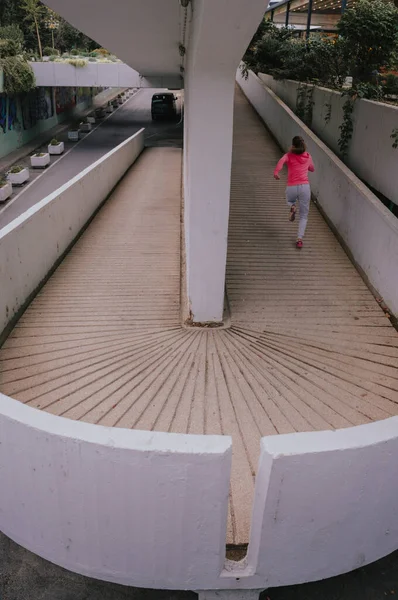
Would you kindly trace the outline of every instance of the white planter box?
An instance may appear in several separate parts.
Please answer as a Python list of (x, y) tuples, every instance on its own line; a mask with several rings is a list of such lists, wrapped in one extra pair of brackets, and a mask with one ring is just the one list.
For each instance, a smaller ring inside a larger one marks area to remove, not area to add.
[(84, 123), (82, 124), (81, 125), (81, 131), (85, 133), (91, 131), (92, 127), (91, 123)]
[(106, 113), (110, 114), (114, 112), (114, 107), (111, 105), (106, 108)]
[(13, 185), (23, 185), (28, 179), (29, 181), (29, 172), (28, 168), (23, 168), (20, 172), (16, 173), (8, 173), (7, 178), (9, 182)]
[(5, 183), (7, 184), (1, 187), (0, 188), (0, 202), (4, 202), (11, 196), (12, 192), (12, 184), (10, 183)]
[(96, 118), (97, 118), (101, 119), (105, 117), (105, 110), (104, 108), (100, 108), (96, 110)]
[(68, 131), (68, 140), (73, 141), (78, 141), (80, 136), (79, 137), (80, 131), (81, 130), (76, 130), (74, 131)]
[(94, 117), (90, 116), (88, 116), (87, 119), (87, 123), (90, 124), (95, 124), (95, 122), (96, 122)]
[(55, 145), (48, 144), (48, 151), (50, 155), (59, 155), (63, 153), (64, 151), (64, 142), (60, 142), (59, 144)]
[(50, 157), (49, 153), (46, 153), (42, 156), (31, 156), (31, 166), (34, 168), (43, 168), (47, 167), (50, 163)]
[(123, 99), (121, 98), (118, 99), (118, 104), (121, 105), (123, 104)]

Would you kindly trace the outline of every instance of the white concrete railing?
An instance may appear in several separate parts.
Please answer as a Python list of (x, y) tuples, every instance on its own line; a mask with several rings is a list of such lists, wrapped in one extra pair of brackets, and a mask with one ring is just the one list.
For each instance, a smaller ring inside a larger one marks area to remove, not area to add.
[(284, 150), (288, 149), (294, 135), (303, 135), (315, 162), (316, 170), (311, 176), (311, 188), (320, 206), (350, 251), (354, 260), (393, 313), (398, 316), (398, 220), (377, 198), (308, 127), (303, 124), (275, 93), (270, 89), (254, 74), (250, 73), (246, 81), (238, 71), (237, 80), (248, 99)]
[(87, 62), (86, 66), (78, 67), (67, 63), (47, 61), (49, 62), (30, 62), (35, 76), (37, 86), (42, 87), (101, 87), (146, 88), (173, 88), (177, 89), (181, 88), (181, 78), (170, 76), (146, 78), (140, 76), (140, 74), (126, 64), (119, 62), (111, 63)]
[(55, 191), (0, 230), (0, 334), (40, 284), (83, 227), (142, 151), (144, 146), (144, 130), (142, 129)]
[[(353, 116), (354, 129), (347, 156), (347, 165), (363, 180), (398, 205), (398, 171), (396, 167), (398, 160), (398, 151), (392, 147), (391, 133), (398, 125), (398, 106), (368, 100), (360, 99), (355, 102)], [(339, 154), (338, 140), (340, 136), (340, 126), (343, 121), (343, 106), (347, 99), (336, 91), (316, 86), (308, 86), (313, 88), (313, 94), (311, 99), (313, 103), (311, 128), (335, 153)], [(296, 106), (299, 82), (290, 80), (276, 81), (271, 75), (259, 74), (260, 79), (293, 110)]]
[[(398, 547), (398, 502), (395, 491), (398, 469), (398, 418), (335, 432), (304, 433), (263, 438), (256, 482), (248, 561), (224, 564), (231, 453), (231, 440), (227, 437), (166, 434), (109, 428), (74, 421), (40, 411), (0, 394), (0, 530), (24, 547), (72, 571), (105, 580), (142, 587), (191, 590), (218, 589), (250, 590), (320, 579), (342, 573), (376, 560)], [(142, 149), (142, 130), (3, 230), (0, 235), (0, 306), (3, 326), (8, 322), (7, 305), (15, 312), (46, 275), (54, 263)], [(267, 90), (254, 80), (248, 82), (258, 93), (257, 102)]]

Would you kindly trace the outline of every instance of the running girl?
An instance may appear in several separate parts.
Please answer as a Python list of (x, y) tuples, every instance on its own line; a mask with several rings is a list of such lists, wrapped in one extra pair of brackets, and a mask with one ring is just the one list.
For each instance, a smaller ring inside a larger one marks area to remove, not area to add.
[(287, 203), (290, 208), (290, 213), (289, 217), (290, 221), (294, 221), (296, 216), (297, 202), (299, 203), (299, 222), (298, 235), (296, 247), (300, 249), (303, 247), (303, 240), (308, 220), (308, 216), (311, 196), (311, 192), (308, 177), (308, 171), (314, 172), (314, 167), (311, 155), (306, 150), (306, 146), (302, 137), (296, 135), (292, 141), (292, 145), (288, 153), (283, 156), (278, 162), (274, 172), (274, 179), (280, 180), (279, 173), (285, 164), (287, 164), (288, 172), (288, 181), (286, 191), (286, 195)]

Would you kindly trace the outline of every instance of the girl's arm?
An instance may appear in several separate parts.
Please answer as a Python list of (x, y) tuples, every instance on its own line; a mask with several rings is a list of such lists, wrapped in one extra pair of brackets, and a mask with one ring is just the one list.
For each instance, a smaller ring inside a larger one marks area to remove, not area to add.
[(312, 158), (310, 155), (310, 163), (309, 161), (308, 171), (313, 172), (315, 171), (315, 169)]
[(280, 179), (279, 174), (279, 173), (288, 160), (288, 157), (286, 153), (278, 162), (275, 168), (274, 173), (274, 178), (278, 180)]

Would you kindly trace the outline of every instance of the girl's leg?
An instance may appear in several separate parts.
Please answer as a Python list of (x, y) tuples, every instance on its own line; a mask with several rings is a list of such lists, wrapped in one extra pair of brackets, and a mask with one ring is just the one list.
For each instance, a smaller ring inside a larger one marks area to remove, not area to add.
[(287, 205), (289, 206), (290, 210), (290, 218), (289, 216), (290, 221), (294, 221), (295, 219), (296, 208), (296, 204), (298, 197), (298, 186), (288, 186), (286, 189), (286, 197)]
[(304, 185), (300, 185), (299, 188), (298, 195), (300, 211), (299, 219), (298, 238), (300, 240), (302, 240), (304, 236), (308, 220), (309, 209), (310, 205), (311, 193), (309, 183)]

